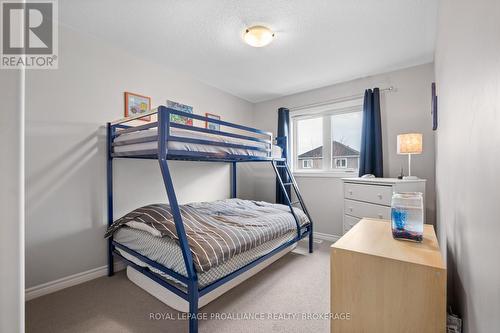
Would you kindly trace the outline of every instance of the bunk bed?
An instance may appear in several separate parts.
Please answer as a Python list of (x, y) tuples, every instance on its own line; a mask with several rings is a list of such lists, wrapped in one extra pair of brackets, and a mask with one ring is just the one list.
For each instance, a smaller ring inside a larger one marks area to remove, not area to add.
[[(169, 305), (182, 311), (189, 312), (189, 333), (198, 332), (198, 309), (242, 281), (293, 249), (297, 242), (308, 237), (309, 253), (313, 252), (313, 224), (286, 159), (287, 137), (273, 138), (273, 134), (253, 128), (160, 106), (148, 113), (107, 124), (107, 195), (108, 217), (108, 275), (114, 275), (114, 256), (120, 257), (127, 265), (127, 274), (136, 284), (144, 283), (143, 288), (161, 299), (170, 298)], [(129, 158), (158, 160), (168, 199), (168, 205), (153, 205), (142, 207), (115, 221), (113, 213), (113, 159)], [(224, 162), (231, 164), (231, 199), (214, 202), (179, 205), (177, 199), (168, 164), (169, 160)], [(281, 205), (237, 199), (236, 176), (237, 166), (241, 162), (266, 162), (271, 165), (286, 200), (286, 205)], [(238, 222), (234, 218), (244, 221), (247, 216), (263, 235), (249, 240), (255, 246), (247, 251), (243, 251), (244, 236), (238, 239), (237, 233), (224, 232), (223, 243), (235, 245), (223, 250), (219, 243), (207, 244), (213, 248), (219, 246), (225, 261), (211, 269), (213, 257), (199, 258), (196, 251), (204, 251), (193, 237), (197, 237), (193, 226), (197, 223), (210, 230), (204, 233), (217, 232), (217, 228), (228, 230)], [(221, 130), (214, 130), (197, 126), (191, 126), (171, 121), (173, 115), (189, 118), (199, 121), (217, 123)], [(157, 115), (156, 121), (141, 125), (130, 125), (131, 121), (148, 115)], [(143, 223), (136, 229), (122, 226), (131, 226), (139, 220)], [(293, 190), (297, 199), (294, 203), (287, 187)], [(152, 212), (166, 218), (159, 223)], [(161, 248), (163, 252), (148, 251), (148, 247)], [(171, 238), (162, 236), (169, 233), (173, 234)]]

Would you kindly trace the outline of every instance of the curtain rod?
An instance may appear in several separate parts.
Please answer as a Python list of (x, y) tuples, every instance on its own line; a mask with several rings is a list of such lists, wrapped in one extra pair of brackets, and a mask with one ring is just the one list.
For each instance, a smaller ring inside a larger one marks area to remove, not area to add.
[[(317, 107), (331, 104), (340, 102), (353, 100), (364, 97), (364, 93), (360, 93), (362, 94), (358, 94), (349, 96), (339, 97), (334, 99), (326, 100), (325, 101), (308, 104), (297, 106), (290, 107), (288, 108), (290, 111), (294, 111), (313, 107)], [(396, 89), (393, 85), (389, 87), (378, 90), (381, 92), (389, 92), (396, 91)]]

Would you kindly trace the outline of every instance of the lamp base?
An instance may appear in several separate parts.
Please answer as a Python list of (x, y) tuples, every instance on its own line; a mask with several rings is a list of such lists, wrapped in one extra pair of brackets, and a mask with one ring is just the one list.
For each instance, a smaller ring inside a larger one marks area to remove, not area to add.
[(404, 175), (403, 180), (417, 180), (420, 179), (416, 176), (405, 176)]

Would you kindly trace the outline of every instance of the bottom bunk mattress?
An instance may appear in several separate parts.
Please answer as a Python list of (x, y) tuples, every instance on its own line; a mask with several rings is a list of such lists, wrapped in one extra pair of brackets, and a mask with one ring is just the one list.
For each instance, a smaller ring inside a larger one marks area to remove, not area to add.
[[(180, 247), (176, 241), (167, 237), (157, 237), (146, 231), (135, 229), (128, 227), (122, 227), (114, 233), (113, 237), (115, 241), (164, 266), (184, 276), (187, 276), (185, 264)], [(272, 240), (266, 242), (250, 250), (238, 254), (221, 264), (207, 271), (198, 274), (198, 281), (200, 289), (233, 272), (290, 241), (297, 236), (297, 232), (294, 230)], [(185, 290), (186, 285), (148, 265), (137, 258), (118, 248), (116, 248), (120, 255), (138, 265), (142, 267), (147, 267), (153, 272), (161, 276), (168, 281), (176, 284)]]
[[(238, 199), (226, 199), (212, 202), (191, 203), (179, 206), (179, 211), (182, 217), (185, 235), (191, 251), (195, 268), (200, 275), (227, 262), (236, 256), (255, 249), (268, 249), (290, 235), (297, 235), (297, 223), (288, 206), (263, 202)], [(148, 242), (156, 244), (160, 241), (164, 243), (175, 244), (179, 252), (179, 242), (173, 214), (168, 204), (154, 204), (138, 208), (119, 219), (108, 227), (105, 237), (116, 236), (121, 229), (130, 228), (141, 230), (148, 233)], [(293, 209), (299, 225), (303, 227), (310, 222), (305, 214), (298, 208)], [(179, 259), (177, 266), (184, 262)], [(145, 249), (153, 245), (145, 244)]]
[[(170, 307), (178, 311), (186, 313), (190, 311), (190, 306), (189, 302), (150, 278), (137, 270), (133, 266), (128, 266), (126, 270), (128, 279), (151, 295)], [(296, 248), (297, 243), (292, 243), (292, 245), (288, 246), (239, 275), (233, 279), (210, 291), (202, 295), (198, 300), (198, 309), (200, 309), (233, 288), (264, 269), (271, 264)]]

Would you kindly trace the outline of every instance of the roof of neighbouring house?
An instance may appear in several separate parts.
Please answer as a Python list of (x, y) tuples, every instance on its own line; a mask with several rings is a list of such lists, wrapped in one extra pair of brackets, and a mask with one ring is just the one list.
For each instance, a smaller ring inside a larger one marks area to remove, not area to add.
[[(356, 150), (348, 146), (336, 141), (332, 141), (332, 144), (333, 156), (348, 156), (359, 155), (359, 151)], [(322, 151), (323, 146), (318, 146), (320, 147), (315, 148), (304, 153), (299, 155), (298, 157), (299, 159), (308, 158), (318, 158), (323, 156)]]

